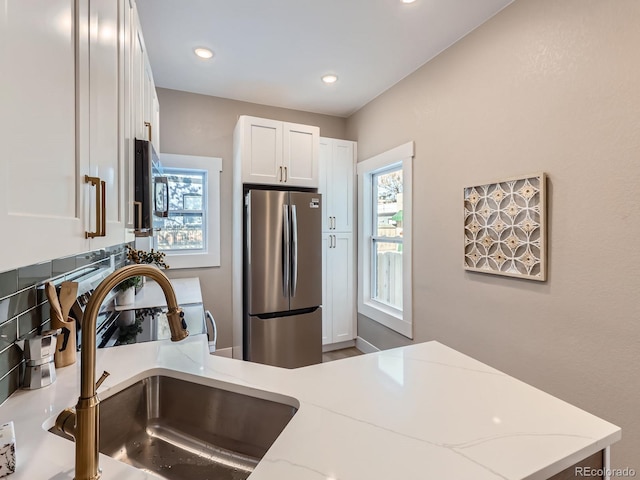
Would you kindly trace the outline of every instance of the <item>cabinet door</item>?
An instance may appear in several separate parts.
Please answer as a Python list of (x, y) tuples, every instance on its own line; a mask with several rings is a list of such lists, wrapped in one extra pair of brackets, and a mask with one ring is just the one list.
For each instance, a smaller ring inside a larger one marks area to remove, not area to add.
[(284, 174), (282, 162), (282, 151), (283, 126), (282, 122), (254, 117), (241, 116), (243, 141), (242, 147), (242, 183), (248, 183), (282, 185), (284, 181)]
[(328, 265), (329, 249), (331, 243), (330, 234), (326, 233), (322, 235), (322, 277), (323, 281), (322, 300), (322, 344), (324, 345), (332, 343), (332, 325), (330, 293), (331, 284), (329, 277), (327, 263)]
[(7, 0), (0, 10), (0, 63), (3, 69), (0, 77), (0, 220), (3, 234), (0, 243), (5, 252), (0, 259), (0, 271), (87, 250), (88, 243), (84, 237), (84, 222), (81, 216), (83, 165), (76, 144), (76, 39), (74, 29), (76, 3), (72, 0)]
[(333, 144), (331, 161), (330, 166), (330, 174), (328, 179), (330, 194), (330, 205), (332, 220), (333, 230), (340, 232), (352, 232), (354, 228), (354, 142), (339, 140), (335, 140)]
[(330, 188), (329, 181), (330, 169), (330, 165), (332, 158), (333, 140), (326, 138), (320, 138), (319, 147), (319, 183), (318, 192), (323, 195), (323, 211), (322, 228), (323, 232), (329, 230), (332, 225), (330, 218), (332, 216), (331, 195), (329, 194)]
[(134, 196), (134, 173), (135, 147), (133, 86), (134, 86), (133, 64), (135, 32), (134, 25), (134, 5), (128, 0), (119, 0), (119, 6), (122, 12), (120, 22), (122, 30), (121, 41), (119, 46), (120, 58), (120, 80), (121, 84), (120, 93), (120, 154), (124, 161), (124, 175), (123, 179), (124, 197), (125, 233), (124, 242), (133, 242), (134, 212), (133, 204)]
[(159, 137), (160, 130), (159, 126), (160, 120), (160, 109), (159, 102), (156, 90), (153, 83), (152, 96), (152, 118), (153, 134), (152, 143), (156, 151), (156, 152), (160, 153), (160, 135)]
[(286, 184), (292, 186), (316, 188), (319, 186), (318, 158), (319, 156), (319, 127), (288, 123), (284, 123), (283, 138), (284, 142), (283, 159), (283, 165), (285, 169), (285, 176), (284, 180)]
[[(90, 175), (98, 177), (106, 183), (106, 204), (103, 210), (106, 217), (106, 236), (94, 238), (91, 242), (91, 249), (110, 246), (122, 242), (124, 238), (124, 163), (119, 146), (120, 142), (120, 63), (119, 40), (122, 33), (122, 26), (119, 21), (119, 3), (111, 0), (91, 0), (89, 10), (89, 151)], [(92, 228), (95, 228), (96, 198), (92, 193), (87, 195)]]
[(333, 248), (329, 249), (328, 277), (331, 290), (332, 338), (333, 343), (348, 341), (355, 338), (355, 325), (356, 321), (354, 295), (354, 269), (353, 238), (352, 234), (333, 233)]
[(159, 105), (151, 68), (146, 53), (143, 53), (143, 59), (144, 67), (143, 74), (143, 125), (145, 128), (145, 139), (151, 141), (156, 152), (160, 152), (159, 145)]

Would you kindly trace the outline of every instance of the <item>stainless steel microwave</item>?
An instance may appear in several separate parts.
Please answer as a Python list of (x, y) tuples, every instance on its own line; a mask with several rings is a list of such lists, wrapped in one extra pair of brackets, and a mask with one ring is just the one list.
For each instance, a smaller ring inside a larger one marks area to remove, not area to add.
[(168, 178), (162, 175), (162, 170), (158, 156), (150, 141), (135, 139), (135, 236), (153, 236), (153, 216), (162, 217), (167, 217), (169, 208), (168, 189)]

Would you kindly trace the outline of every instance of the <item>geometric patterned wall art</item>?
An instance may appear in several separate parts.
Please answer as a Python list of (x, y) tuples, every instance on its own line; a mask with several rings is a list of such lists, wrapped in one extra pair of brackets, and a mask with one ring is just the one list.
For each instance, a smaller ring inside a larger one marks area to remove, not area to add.
[(464, 188), (464, 266), (466, 270), (523, 278), (541, 281), (546, 280), (546, 175), (542, 173), (483, 185)]

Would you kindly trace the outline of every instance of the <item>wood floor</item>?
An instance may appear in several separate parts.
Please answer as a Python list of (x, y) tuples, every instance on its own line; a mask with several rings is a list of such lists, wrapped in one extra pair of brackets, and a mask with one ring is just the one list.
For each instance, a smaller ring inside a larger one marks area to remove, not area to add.
[(346, 358), (363, 354), (364, 353), (354, 347), (346, 348), (347, 349), (336, 350), (324, 353), (323, 354), (323, 363), (332, 361)]

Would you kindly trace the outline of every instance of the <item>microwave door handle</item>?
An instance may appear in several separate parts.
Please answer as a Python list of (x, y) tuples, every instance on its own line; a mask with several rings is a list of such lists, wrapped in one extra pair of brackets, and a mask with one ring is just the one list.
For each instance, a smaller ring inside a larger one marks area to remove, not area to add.
[(289, 205), (285, 204), (283, 206), (283, 220), (282, 224), (283, 244), (283, 263), (282, 267), (283, 275), (283, 297), (289, 297), (290, 253), (290, 232), (289, 209)]
[(168, 191), (168, 178), (163, 176), (158, 176), (154, 178), (154, 184), (155, 186), (153, 203), (154, 201), (154, 207), (153, 211), (154, 215), (160, 217), (164, 218), (168, 217), (169, 210)]
[(162, 217), (168, 217), (169, 211), (169, 197), (168, 186), (168, 182), (164, 184), (164, 197), (163, 195), (164, 200), (164, 204), (165, 208), (162, 214)]
[(292, 253), (291, 255), (292, 259), (291, 264), (292, 262), (291, 268), (292, 272), (291, 277), (291, 297), (295, 297), (297, 288), (298, 270), (298, 238), (297, 215), (296, 205), (291, 205), (291, 211), (292, 237), (291, 244)]

